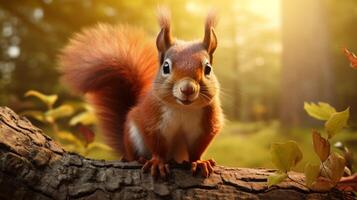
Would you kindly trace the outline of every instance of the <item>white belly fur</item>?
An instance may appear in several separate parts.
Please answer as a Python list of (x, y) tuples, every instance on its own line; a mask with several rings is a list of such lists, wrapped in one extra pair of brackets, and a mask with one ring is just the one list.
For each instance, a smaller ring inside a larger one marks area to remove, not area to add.
[(160, 124), (160, 132), (166, 139), (170, 144), (174, 144), (174, 141), (172, 141), (176, 133), (180, 132), (185, 138), (189, 146), (191, 146), (199, 136), (202, 132), (202, 115), (203, 111), (202, 109), (190, 110), (177, 109), (168, 107), (163, 107), (163, 113), (162, 120)]
[[(202, 109), (192, 110), (184, 110), (166, 107), (163, 107), (162, 113), (163, 111), (162, 119), (159, 125), (160, 133), (164, 136), (167, 141), (169, 146), (175, 145), (174, 137), (176, 133), (184, 134), (183, 136), (187, 142), (189, 146), (192, 146), (193, 144), (203, 131), (202, 128), (202, 115), (203, 111)], [(142, 156), (145, 156), (150, 154), (145, 146), (142, 136), (139, 129), (135, 123), (132, 120), (129, 124), (129, 132), (130, 138), (132, 142), (137, 153)], [(171, 155), (174, 157), (176, 155)]]

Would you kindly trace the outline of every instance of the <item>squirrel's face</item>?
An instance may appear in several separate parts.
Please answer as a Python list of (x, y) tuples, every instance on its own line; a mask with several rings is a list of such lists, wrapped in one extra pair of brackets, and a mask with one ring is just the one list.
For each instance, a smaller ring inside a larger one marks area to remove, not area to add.
[(195, 108), (203, 107), (209, 104), (218, 92), (219, 84), (214, 74), (210, 61), (210, 56), (201, 43), (189, 43), (181, 42), (174, 45), (168, 49), (163, 57), (163, 60), (153, 85), (155, 95), (164, 102), (171, 105), (176, 105)]
[(166, 103), (172, 105), (190, 107), (202, 107), (208, 105), (216, 97), (219, 90), (219, 85), (211, 67), (213, 54), (217, 46), (217, 39), (213, 27), (215, 23), (215, 17), (212, 12), (207, 16), (205, 26), (205, 31), (203, 40), (199, 42), (188, 42), (178, 41), (172, 37), (171, 33), (169, 13), (161, 12), (159, 16), (159, 20), (161, 28), (156, 40), (156, 45), (158, 50), (160, 63), (160, 68), (153, 85), (154, 89), (154, 95)]

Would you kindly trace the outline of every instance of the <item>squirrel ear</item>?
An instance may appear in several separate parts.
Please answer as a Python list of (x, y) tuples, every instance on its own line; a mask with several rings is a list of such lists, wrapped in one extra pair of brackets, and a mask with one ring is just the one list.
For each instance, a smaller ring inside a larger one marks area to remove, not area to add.
[(161, 57), (173, 44), (174, 39), (173, 38), (171, 34), (170, 21), (171, 21), (170, 12), (167, 8), (159, 8), (158, 11), (158, 19), (161, 29), (157, 37), (156, 41), (156, 45)]
[(170, 31), (165, 28), (161, 28), (161, 30), (158, 35), (156, 40), (156, 44), (157, 48), (160, 53), (165, 53), (165, 51), (171, 47), (173, 43), (173, 40)]
[(205, 33), (204, 38), (202, 43), (210, 56), (211, 58), (217, 46), (217, 38), (214, 29), (214, 27), (216, 23), (216, 17), (214, 12), (210, 12), (207, 17), (206, 19), (205, 28)]

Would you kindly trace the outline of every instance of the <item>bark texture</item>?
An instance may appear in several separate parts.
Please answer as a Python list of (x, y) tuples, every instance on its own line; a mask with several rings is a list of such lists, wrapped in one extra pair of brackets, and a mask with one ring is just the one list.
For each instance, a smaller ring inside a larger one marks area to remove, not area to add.
[(335, 190), (325, 193), (315, 193), (300, 185), (303, 181), (302, 174), (292, 172), (291, 176), (295, 181), (288, 180), (275, 187), (268, 188), (266, 183), (267, 177), (275, 170), (239, 168), (216, 167), (214, 173), (209, 178), (205, 179), (198, 176), (192, 176), (189, 170), (178, 166), (172, 169), (170, 176), (167, 180), (154, 180), (150, 175), (141, 172), (141, 166), (137, 163), (126, 163), (118, 161), (91, 160), (75, 154), (64, 151), (61, 147), (48, 137), (39, 129), (35, 127), (24, 117), (20, 117), (8, 108), (0, 108), (0, 199), (121, 199), (225, 199), (349, 199), (353, 198), (350, 194)]

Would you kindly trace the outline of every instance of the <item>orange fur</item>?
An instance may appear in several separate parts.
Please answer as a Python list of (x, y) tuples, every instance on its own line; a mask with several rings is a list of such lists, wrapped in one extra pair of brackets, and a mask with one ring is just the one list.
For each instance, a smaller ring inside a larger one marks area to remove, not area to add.
[(62, 81), (76, 91), (89, 94), (89, 100), (94, 106), (104, 134), (109, 144), (115, 149), (120, 152), (124, 152), (123, 143), (124, 123), (128, 112), (140, 99), (150, 89), (152, 81), (157, 71), (157, 56), (155, 47), (153, 43), (146, 42), (145, 35), (142, 30), (126, 26), (113, 26), (104, 24), (100, 24), (92, 28), (86, 29), (72, 38), (59, 57), (60, 61), (60, 70), (63, 75)]
[[(171, 159), (177, 162), (188, 161), (195, 163), (195, 171), (197, 166), (205, 166), (205, 176), (212, 171), (211, 161), (200, 161), (201, 156), (221, 127), (223, 117), (219, 101), (219, 84), (213, 72), (209, 75), (205, 74), (205, 68), (211, 63), (213, 53), (217, 45), (217, 40), (213, 30), (214, 22), (213, 14), (206, 18), (205, 35), (203, 42), (189, 42), (175, 41), (171, 34), (170, 16), (167, 11), (160, 11), (159, 18), (161, 29), (156, 41), (157, 52), (152, 42), (146, 42), (142, 31), (128, 26), (113, 26), (100, 24), (93, 28), (86, 29), (72, 38), (60, 56), (60, 70), (63, 75), (63, 82), (68, 85), (76, 91), (88, 94), (88, 99), (94, 106), (104, 134), (109, 144), (123, 155), (123, 159), (129, 161), (138, 160), (143, 157), (148, 160), (144, 166), (144, 170), (150, 168), (152, 174), (156, 175), (158, 170), (162, 176), (167, 173), (167, 164)], [(195, 87), (194, 91), (196, 96), (192, 96), (192, 102), (183, 101), (181, 89), (186, 85), (188, 80)], [(162, 66), (164, 59), (169, 59), (172, 64), (169, 75), (163, 75)], [(207, 165), (211, 168), (207, 172)], [(180, 105), (182, 101), (187, 103)]]
[(204, 120), (203, 118), (202, 122), (202, 126), (204, 127), (204, 132), (207, 134), (202, 134), (200, 138), (196, 140), (195, 144), (193, 145), (194, 147), (195, 148), (190, 151), (190, 161), (194, 161), (201, 160), (201, 157), (204, 152), (213, 139), (220, 130), (221, 129), (222, 119), (219, 114), (221, 112), (220, 108), (221, 109), (219, 105), (212, 105), (205, 108)]

